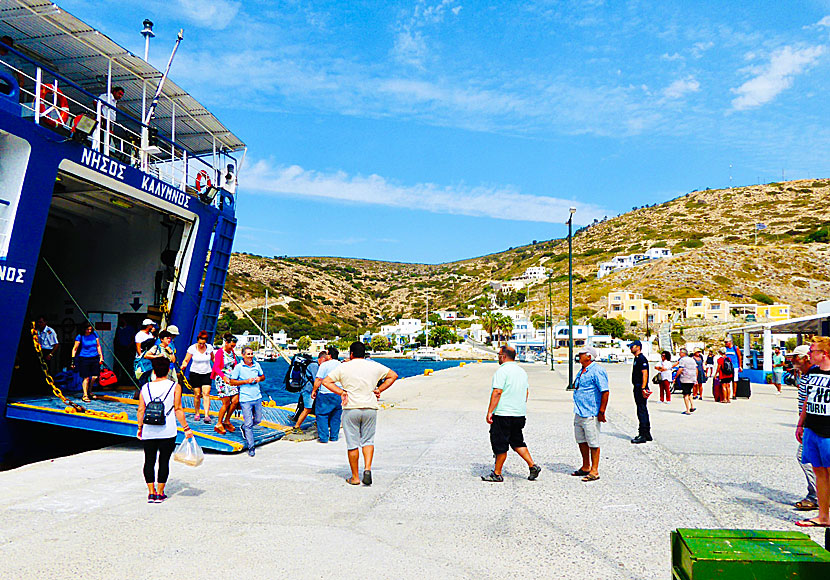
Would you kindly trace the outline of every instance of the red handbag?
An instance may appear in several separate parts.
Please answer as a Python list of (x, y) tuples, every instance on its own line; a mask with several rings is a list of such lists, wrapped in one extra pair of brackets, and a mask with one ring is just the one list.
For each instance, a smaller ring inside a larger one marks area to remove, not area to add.
[(114, 385), (118, 382), (118, 378), (113, 371), (103, 366), (99, 375), (99, 385), (103, 387)]

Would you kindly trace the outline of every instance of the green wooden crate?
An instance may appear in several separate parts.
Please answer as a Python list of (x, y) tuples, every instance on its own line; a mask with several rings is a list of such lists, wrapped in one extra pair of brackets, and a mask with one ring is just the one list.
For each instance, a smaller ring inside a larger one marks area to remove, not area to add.
[(799, 532), (748, 530), (686, 529), (681, 528), (671, 533), (672, 557), (672, 579), (677, 580), (706, 580), (715, 579), (738, 580), (777, 580), (781, 579), (816, 580), (830, 580), (830, 553), (811, 540), (809, 535)]

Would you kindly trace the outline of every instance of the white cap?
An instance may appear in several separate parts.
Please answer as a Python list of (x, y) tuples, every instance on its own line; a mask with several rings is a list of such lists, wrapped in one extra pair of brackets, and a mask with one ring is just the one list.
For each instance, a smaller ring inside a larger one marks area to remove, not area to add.
[(599, 357), (598, 351), (594, 347), (590, 346), (585, 346), (580, 348), (577, 355), (586, 354), (590, 355), (592, 360), (596, 361)]
[(809, 345), (803, 344), (796, 347), (793, 351), (792, 355), (800, 356), (809, 357), (810, 349)]
[(152, 320), (148, 318), (143, 320), (142, 325), (144, 327), (151, 325), (155, 325), (156, 323)]
[(171, 325), (166, 328), (167, 332), (177, 337), (180, 333), (178, 327), (174, 325)]

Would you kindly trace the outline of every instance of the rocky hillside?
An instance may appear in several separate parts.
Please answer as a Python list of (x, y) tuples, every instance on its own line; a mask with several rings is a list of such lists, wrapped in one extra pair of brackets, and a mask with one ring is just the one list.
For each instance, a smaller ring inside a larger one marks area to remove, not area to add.
[[(666, 308), (683, 308), (687, 297), (702, 295), (752, 303), (752, 295), (761, 292), (776, 301), (790, 303), (795, 316), (814, 312), (816, 301), (830, 298), (830, 180), (809, 180), (721, 190), (696, 191), (661, 204), (638, 208), (580, 229), (574, 236), (575, 305), (584, 313), (603, 312), (607, 293), (612, 290), (638, 291)], [(507, 279), (541, 263), (552, 270), (552, 301), (555, 315), (563, 317), (567, 310), (567, 242), (560, 239), (540, 242), (481, 257), (437, 265), (395, 263), (327, 257), (267, 258), (242, 254), (232, 256), (228, 289), (247, 308), (261, 307), (266, 287), (277, 304), (271, 311), (275, 327), (295, 328), (299, 324), (314, 334), (351, 334), (369, 329), (400, 316), (423, 316), (427, 294), (431, 307), (481, 311), (489, 305), (488, 281)], [(672, 248), (673, 257), (640, 265), (596, 280), (597, 264), (620, 254), (638, 253), (654, 246)], [(540, 315), (549, 300), (546, 282), (529, 288), (524, 307)], [(756, 222), (767, 225), (754, 243)]]

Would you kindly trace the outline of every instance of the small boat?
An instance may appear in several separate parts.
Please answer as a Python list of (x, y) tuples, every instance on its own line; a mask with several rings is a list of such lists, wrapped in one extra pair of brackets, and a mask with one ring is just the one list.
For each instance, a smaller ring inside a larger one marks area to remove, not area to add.
[(412, 359), (416, 361), (442, 361), (443, 359), (440, 354), (437, 350), (431, 347), (421, 347), (412, 353)]

